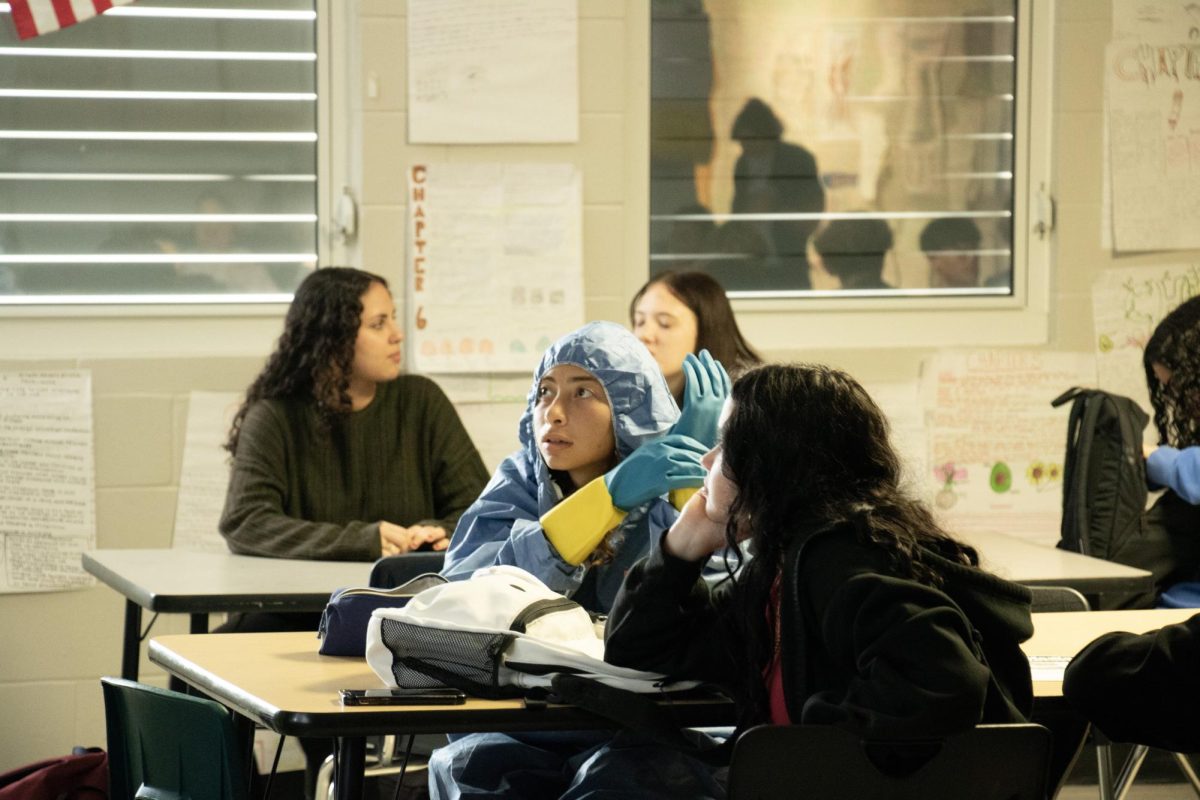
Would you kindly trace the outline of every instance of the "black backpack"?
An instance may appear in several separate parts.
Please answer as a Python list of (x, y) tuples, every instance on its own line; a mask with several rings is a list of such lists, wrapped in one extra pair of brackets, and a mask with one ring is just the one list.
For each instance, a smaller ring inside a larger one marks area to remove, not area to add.
[(1142, 434), (1148, 422), (1148, 415), (1131, 399), (1099, 390), (1074, 387), (1051, 402), (1055, 408), (1071, 401), (1064, 466), (1061, 537), (1057, 547), (1103, 559), (1123, 561), (1120, 555), (1132, 538), (1142, 536), (1147, 492), (1145, 465), (1142, 449)]

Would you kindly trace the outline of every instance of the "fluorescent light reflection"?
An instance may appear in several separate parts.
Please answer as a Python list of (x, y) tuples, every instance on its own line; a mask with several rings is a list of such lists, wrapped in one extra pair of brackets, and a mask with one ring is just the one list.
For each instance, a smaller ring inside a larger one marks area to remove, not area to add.
[(778, 213), (746, 213), (738, 214), (728, 213), (651, 215), (651, 220), (702, 221), (730, 221), (734, 220), (755, 221), (864, 219), (927, 219), (957, 217), (978, 219), (989, 218), (1011, 218), (1012, 212), (1008, 210), (996, 210), (994, 211), (936, 211), (852, 212)]
[(123, 294), (99, 295), (0, 295), (0, 305), (32, 306), (39, 305), (148, 305), (152, 304), (175, 305), (219, 305), (273, 303), (291, 303), (293, 293), (250, 293), (232, 294)]

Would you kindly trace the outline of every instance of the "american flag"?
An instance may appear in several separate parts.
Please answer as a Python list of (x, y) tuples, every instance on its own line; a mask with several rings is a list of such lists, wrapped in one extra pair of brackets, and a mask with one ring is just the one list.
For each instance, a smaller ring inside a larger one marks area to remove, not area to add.
[(61, 29), (103, 13), (116, 5), (126, 5), (134, 0), (9, 0), (13, 18), (19, 38), (23, 40)]

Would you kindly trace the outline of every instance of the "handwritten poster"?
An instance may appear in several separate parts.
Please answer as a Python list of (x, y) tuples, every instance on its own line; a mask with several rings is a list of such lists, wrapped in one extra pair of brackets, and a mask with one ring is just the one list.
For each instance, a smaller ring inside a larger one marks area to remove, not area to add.
[[(1093, 283), (1093, 312), (1098, 385), (1105, 390), (1132, 398), (1151, 414), (1142, 357), (1145, 345), (1160, 320), (1183, 301), (1200, 293), (1200, 264), (1177, 264), (1113, 269), (1102, 271)], [(1149, 425), (1147, 435), (1153, 437)]]
[(1194, 224), (1200, 212), (1200, 45), (1181, 43), (1149, 43), (1128, 39), (1111, 42), (1106, 51), (1106, 75), (1114, 248), (1122, 251), (1200, 248), (1200, 227)]
[(934, 356), (923, 368), (923, 392), (929, 407), (929, 472), (926, 486), (941, 520), (952, 530), (994, 530), (1044, 544), (1053, 544), (1058, 541), (1061, 516), (1062, 464), (1066, 439), (1067, 409), (1053, 409), (1049, 403), (1069, 387), (1095, 385), (1095, 360), (1090, 354), (1025, 350), (998, 350), (963, 353), (950, 352)]
[(407, 7), (408, 53), (408, 114), (410, 143), (437, 143), (574, 142), (578, 140), (578, 24), (576, 0), (409, 0)]
[(582, 179), (574, 164), (416, 164), (409, 169), (408, 253), (409, 257), (408, 347), (413, 370), (426, 373), (531, 371), (551, 342), (582, 324)]
[(910, 490), (920, 494), (924, 487), (924, 477), (928, 472), (928, 441), (924, 410), (920, 401), (920, 387), (917, 380), (871, 383), (863, 386), (888, 419), (892, 444), (903, 461), (903, 481)]
[(190, 551), (224, 553), (229, 550), (218, 530), (218, 523), (224, 504), (230, 473), (229, 454), (222, 448), (242, 396), (236, 393), (193, 392), (190, 395), (174, 528), (173, 547)]
[(93, 579), (81, 569), (81, 553), (95, 547), (95, 494), (92, 401), (90, 372), (82, 371), (24, 371), (0, 372), (0, 579), (0, 592), (15, 593), (79, 588), (92, 585)]

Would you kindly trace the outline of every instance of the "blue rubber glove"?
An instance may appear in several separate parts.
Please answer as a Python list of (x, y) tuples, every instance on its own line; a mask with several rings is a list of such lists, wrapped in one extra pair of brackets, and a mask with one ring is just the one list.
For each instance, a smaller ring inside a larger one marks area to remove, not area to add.
[(689, 354), (685, 357), (683, 368), (685, 379), (684, 399), (680, 417), (670, 432), (690, 437), (710, 448), (716, 445), (719, 428), (719, 418), (724, 404), (730, 393), (731, 382), (723, 366), (710, 355), (707, 350), (701, 350), (699, 356)]
[(605, 484), (616, 508), (629, 511), (673, 489), (702, 486), (706, 471), (700, 462), (709, 448), (700, 442), (687, 436), (672, 434), (641, 446), (604, 476)]

